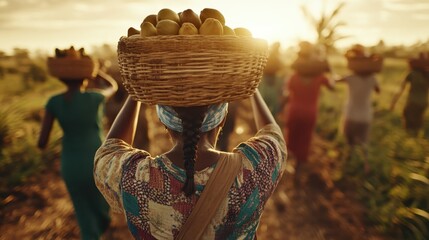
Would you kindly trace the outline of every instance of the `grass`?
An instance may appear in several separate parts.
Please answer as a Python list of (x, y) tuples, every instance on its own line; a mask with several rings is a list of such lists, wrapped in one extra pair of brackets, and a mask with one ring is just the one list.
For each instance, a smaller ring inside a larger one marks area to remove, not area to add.
[(37, 147), (37, 141), (40, 130), (40, 122), (43, 115), (43, 108), (50, 95), (57, 91), (61, 90), (61, 85), (51, 78), (46, 83), (32, 84), (31, 89), (22, 80), (19, 75), (8, 74), (4, 79), (0, 80), (0, 114), (3, 118), (0, 118), (0, 197), (6, 197), (8, 192), (16, 186), (23, 183), (30, 177), (38, 173), (49, 165), (53, 161), (58, 158), (60, 150), (60, 141), (61, 131), (56, 123), (51, 136), (51, 143), (45, 151), (40, 151)]
[[(368, 155), (365, 155), (364, 149), (350, 149), (346, 144), (340, 130), (342, 113), (347, 94), (345, 86), (339, 85), (335, 93), (323, 92), (320, 104), (320, 109), (316, 131), (324, 138), (334, 143), (335, 148), (340, 152), (338, 160), (340, 164), (336, 183), (347, 191), (351, 189), (356, 198), (360, 200), (367, 209), (367, 215), (368, 225), (374, 226), (377, 230), (388, 235), (390, 239), (429, 239), (429, 194), (427, 190), (429, 186), (429, 124), (427, 120), (423, 131), (420, 137), (412, 137), (405, 132), (402, 126), (402, 112), (407, 96), (406, 90), (393, 111), (388, 110), (393, 96), (398, 90), (408, 71), (407, 63), (400, 59), (386, 59), (383, 71), (376, 76), (381, 87), (381, 93), (373, 96), (374, 116), (368, 149)], [(333, 59), (332, 64), (335, 72), (342, 75), (349, 74), (342, 59)], [(365, 174), (363, 163), (364, 158), (368, 161), (372, 170)], [(424, 118), (429, 120), (429, 110)]]

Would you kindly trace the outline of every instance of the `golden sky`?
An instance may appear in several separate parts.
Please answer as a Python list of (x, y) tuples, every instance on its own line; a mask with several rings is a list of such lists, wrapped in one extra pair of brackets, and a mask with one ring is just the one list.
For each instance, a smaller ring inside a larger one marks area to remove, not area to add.
[[(190, 8), (198, 13), (205, 7), (216, 8), (222, 12), (226, 19), (226, 24), (233, 28), (238, 27), (245, 27), (251, 30), (255, 37), (264, 38), (270, 42), (279, 41), (285, 46), (291, 46), (302, 40), (315, 40), (315, 33), (301, 11), (301, 6), (306, 5), (316, 17), (324, 8), (329, 10), (338, 4), (341, 0), (121, 0), (0, 0), (0, 50), (8, 51), (14, 47), (28, 48), (32, 50), (41, 49), (51, 51), (54, 47), (64, 48), (71, 45), (87, 47), (104, 43), (116, 44), (121, 35), (125, 35), (129, 27), (139, 28), (141, 22), (145, 16), (156, 13), (163, 8), (169, 8), (177, 12)], [(341, 34), (351, 36), (340, 42), (338, 46), (345, 46), (357, 42), (369, 45), (377, 43), (380, 39), (384, 39), (387, 44), (410, 44), (419, 40), (424, 41), (429, 40), (429, 0), (344, 0), (346, 5), (338, 18), (345, 22), (346, 26), (340, 29)]]

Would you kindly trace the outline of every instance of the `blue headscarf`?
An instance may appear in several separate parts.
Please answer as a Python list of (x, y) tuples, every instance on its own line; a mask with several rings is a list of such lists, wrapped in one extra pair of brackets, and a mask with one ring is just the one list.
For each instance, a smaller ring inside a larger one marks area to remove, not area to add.
[[(201, 132), (207, 132), (213, 129), (219, 125), (226, 116), (228, 107), (228, 103), (223, 103), (219, 104), (214, 104), (209, 106), (207, 112), (200, 129)], [(179, 132), (183, 132), (182, 122), (175, 110), (170, 106), (160, 105), (156, 105), (157, 114), (161, 122), (165, 125), (170, 129)]]

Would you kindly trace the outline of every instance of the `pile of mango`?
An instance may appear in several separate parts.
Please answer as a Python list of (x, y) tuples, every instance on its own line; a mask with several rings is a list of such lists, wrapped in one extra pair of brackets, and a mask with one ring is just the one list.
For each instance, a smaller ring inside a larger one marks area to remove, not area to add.
[(128, 37), (132, 37), (137, 36), (146, 37), (164, 35), (231, 35), (252, 37), (251, 33), (248, 29), (240, 27), (232, 29), (225, 24), (225, 19), (221, 12), (215, 9), (209, 8), (204, 8), (199, 15), (191, 9), (187, 9), (182, 12), (177, 13), (172, 10), (167, 8), (163, 8), (157, 14), (153, 14), (146, 16), (140, 26), (140, 31), (132, 27), (128, 28)]
[(58, 58), (69, 58), (74, 59), (89, 58), (89, 57), (85, 52), (84, 48), (80, 48), (79, 50), (74, 50), (76, 49), (72, 46), (68, 49), (61, 49), (55, 48), (55, 57)]

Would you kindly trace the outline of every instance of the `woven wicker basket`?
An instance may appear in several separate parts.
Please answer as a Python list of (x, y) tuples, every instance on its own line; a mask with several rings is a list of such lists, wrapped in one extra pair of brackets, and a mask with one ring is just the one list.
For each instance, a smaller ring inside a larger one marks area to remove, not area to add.
[(408, 60), (408, 61), (410, 68), (417, 70), (429, 70), (429, 59), (415, 58), (411, 59)]
[(49, 57), (47, 61), (48, 69), (50, 74), (55, 77), (62, 79), (77, 79), (90, 78), (94, 77), (98, 69), (98, 65), (95, 61), (90, 58), (81, 58), (77, 59), (69, 58), (57, 58)]
[(303, 58), (299, 57), (293, 62), (292, 67), (298, 74), (306, 76), (313, 76), (321, 74), (328, 71), (329, 69), (329, 64), (326, 60), (324, 61), (320, 60)]
[(360, 57), (354, 57), (352, 58), (347, 58), (347, 64), (348, 68), (354, 72), (359, 73), (376, 73), (381, 71), (383, 66), (383, 58)]
[(252, 95), (260, 82), (267, 59), (268, 53), (268, 46), (266, 41), (247, 37), (225, 36), (211, 36), (195, 35), (191, 36), (175, 35), (174, 36), (134, 37), (122, 37), (118, 44), (118, 57), (120, 70), (125, 88), (133, 98), (147, 104), (159, 104), (175, 106), (195, 106), (226, 102), (242, 99)]

